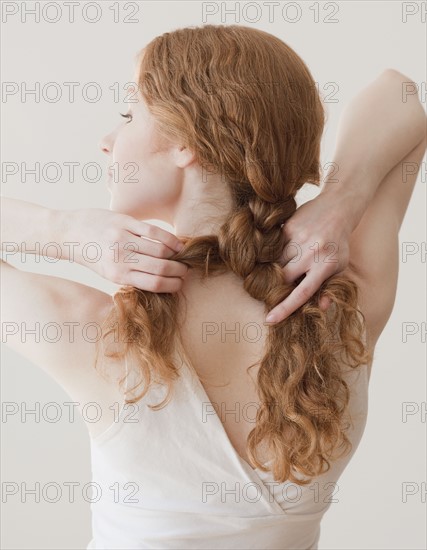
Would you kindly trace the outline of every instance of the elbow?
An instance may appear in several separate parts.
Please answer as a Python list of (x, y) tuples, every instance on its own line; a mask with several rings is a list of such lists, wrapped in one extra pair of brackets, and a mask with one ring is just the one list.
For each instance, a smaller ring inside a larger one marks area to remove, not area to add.
[(419, 137), (418, 143), (426, 139), (427, 125), (427, 116), (419, 96), (421, 85), (416, 82), (412, 79), (398, 70), (391, 68), (387, 68), (381, 73), (379, 78), (385, 79), (389, 86), (395, 85), (399, 86), (399, 95), (401, 103), (410, 107), (411, 125)]
[(380, 78), (388, 79), (388, 82), (397, 83), (401, 86), (402, 96), (402, 100), (403, 102), (407, 101), (410, 97), (415, 97), (419, 100), (418, 96), (420, 85), (411, 78), (410, 77), (395, 69), (387, 68), (380, 74)]
[(401, 82), (405, 82), (415, 84), (415, 82), (409, 77), (396, 69), (390, 68), (391, 67), (384, 69), (382, 73), (381, 72), (380, 77), (398, 80)]

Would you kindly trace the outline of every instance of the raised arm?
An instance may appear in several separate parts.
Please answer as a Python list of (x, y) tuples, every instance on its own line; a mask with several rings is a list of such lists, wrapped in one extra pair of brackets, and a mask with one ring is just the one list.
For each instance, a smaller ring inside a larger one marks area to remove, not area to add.
[[(359, 92), (346, 106), (342, 114), (338, 128), (334, 158), (334, 162), (340, 171), (336, 174), (329, 174), (326, 178), (321, 194), (328, 194), (328, 200), (341, 201), (344, 206), (340, 210), (347, 221), (348, 226), (353, 230), (357, 227), (367, 207), (385, 176), (425, 139), (426, 131), (426, 115), (417, 94), (417, 85), (408, 77), (392, 69), (387, 69), (375, 80)], [(401, 224), (407, 204), (394, 204), (393, 211), (398, 217)], [(401, 168), (408, 174), (416, 168), (407, 164)]]
[(169, 259), (179, 250), (180, 241), (175, 235), (157, 226), (143, 222), (125, 214), (104, 209), (91, 209), (59, 210), (47, 208), (41, 205), (11, 198), (1, 197), (2, 218), (1, 237), (1, 248), (5, 262), (16, 254), (34, 254), (76, 262), (94, 271), (103, 277), (117, 284), (134, 286), (146, 290), (157, 292), (175, 292), (181, 288), (183, 276), (188, 272), (184, 264)]
[[(85, 266), (84, 246), (92, 242), (104, 256), (98, 263), (89, 260), (94, 258), (93, 249), (87, 252), (87, 266), (119, 284), (144, 285), (144, 289), (150, 290), (161, 282), (165, 286), (179, 288), (182, 282), (181, 276), (187, 272), (187, 267), (179, 262), (163, 259), (176, 253), (164, 243), (175, 247), (178, 239), (167, 231), (119, 213), (101, 209), (65, 210), (51, 210), (40, 205), (2, 197), (2, 250), (7, 260), (15, 252), (37, 254), (63, 259), (72, 257), (73, 247), (65, 244), (72, 243), (76, 244), (74, 260)], [(100, 328), (105, 316), (114, 305), (111, 296), (95, 288), (62, 278), (23, 270), (2, 260), (0, 264), (1, 272), (1, 302), (3, 343), (41, 368), (59, 382), (66, 390), (76, 395), (86, 385), (89, 389), (88, 377), (95, 377), (90, 367), (95, 356), (95, 340), (86, 338), (84, 327), (91, 323)], [(157, 243), (140, 238), (142, 235), (165, 241)], [(122, 257), (137, 258), (139, 263), (123, 262)], [(59, 336), (57, 340), (51, 334), (57, 328)], [(111, 278), (107, 277), (108, 265), (112, 267)], [(124, 245), (131, 243), (133, 247), (123, 251)]]
[[(332, 170), (327, 176), (324, 186), (318, 196), (300, 207), (284, 227), (286, 238), (299, 244), (301, 252), (298, 260), (287, 263), (283, 269), (289, 283), (306, 274), (302, 281), (290, 295), (270, 312), (275, 314), (274, 323), (283, 320), (309, 299), (326, 279), (350, 266), (355, 271), (360, 271), (367, 259), (363, 254), (363, 240), (355, 239), (353, 233), (359, 224), (382, 183), (393, 181), (382, 194), (382, 211), (387, 220), (391, 219), (400, 227), (412, 192), (425, 147), (426, 116), (416, 93), (416, 85), (411, 79), (393, 69), (388, 69), (356, 95), (345, 108), (340, 121)], [(335, 262), (330, 262), (331, 248), (327, 243), (334, 243), (336, 252), (334, 256)], [(320, 255), (315, 260), (313, 250), (314, 243), (319, 243)], [(283, 254), (285, 260), (291, 258), (292, 252), (285, 248)]]

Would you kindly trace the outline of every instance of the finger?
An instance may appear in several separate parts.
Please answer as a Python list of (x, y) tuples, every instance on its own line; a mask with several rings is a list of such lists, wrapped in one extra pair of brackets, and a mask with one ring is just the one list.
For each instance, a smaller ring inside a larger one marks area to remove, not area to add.
[(123, 284), (132, 286), (142, 290), (158, 293), (174, 293), (179, 291), (182, 287), (184, 280), (178, 277), (162, 277), (160, 276), (133, 270), (126, 275), (126, 280)]
[[(268, 316), (269, 318), (268, 323), (274, 323), (282, 321), (294, 312), (311, 298), (316, 291), (318, 290), (325, 279), (323, 273), (309, 271), (299, 285), (293, 290), (289, 296), (269, 312)], [(270, 315), (272, 316), (270, 321)]]
[(326, 296), (321, 296), (321, 297), (319, 300), (319, 306), (322, 311), (326, 311), (330, 306), (332, 302), (330, 298)]
[(290, 262), (285, 265), (282, 269), (282, 271), (285, 277), (285, 282), (289, 284), (294, 282), (309, 270), (311, 262), (306, 263), (302, 261), (298, 261), (296, 262)]
[(285, 246), (280, 257), (280, 261), (283, 265), (300, 263), (302, 257), (301, 248), (295, 241), (291, 241), (290, 243)]
[(185, 277), (189, 269), (184, 263), (177, 261), (151, 257), (143, 254), (133, 256), (137, 261), (128, 264), (130, 271), (142, 272), (157, 276), (174, 278), (172, 277)]
[[(166, 244), (141, 237), (136, 237), (133, 235), (126, 241), (128, 242), (122, 244), (124, 257), (130, 257), (134, 258), (135, 256), (131, 254), (133, 252), (158, 258), (164, 258), (168, 259), (177, 254), (177, 251), (169, 248)], [(132, 262), (134, 260), (127, 260)]]
[(129, 221), (128, 230), (138, 236), (159, 241), (163, 243), (171, 249), (177, 251), (179, 251), (183, 243), (173, 234), (153, 224), (146, 223), (131, 217)]
[(282, 268), (282, 271), (285, 276), (285, 283), (293, 283), (303, 275), (315, 268), (319, 279), (325, 280), (337, 272), (336, 264), (328, 263), (320, 263), (314, 262), (307, 254), (307, 257), (303, 257), (300, 261), (293, 263), (289, 263)]

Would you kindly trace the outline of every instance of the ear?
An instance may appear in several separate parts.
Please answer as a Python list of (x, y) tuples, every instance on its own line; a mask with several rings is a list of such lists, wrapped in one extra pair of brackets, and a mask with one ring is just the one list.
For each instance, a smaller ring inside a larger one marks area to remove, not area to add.
[(174, 149), (174, 159), (177, 166), (181, 168), (185, 168), (190, 165), (195, 161), (195, 156), (193, 152), (187, 147), (183, 146), (176, 146)]

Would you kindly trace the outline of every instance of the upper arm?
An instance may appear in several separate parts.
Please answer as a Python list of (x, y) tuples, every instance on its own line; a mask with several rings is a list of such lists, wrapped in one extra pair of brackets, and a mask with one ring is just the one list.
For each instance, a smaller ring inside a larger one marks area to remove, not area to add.
[[(399, 256), (399, 243), (398, 234), (408, 206), (426, 147), (425, 139), (416, 147), (398, 164), (392, 169), (382, 181), (356, 229), (352, 233), (350, 240), (350, 261), (348, 272), (359, 288), (359, 306), (366, 320), (368, 339), (373, 347), (390, 317), (394, 305), (398, 278)], [(412, 167), (406, 174), (405, 167)]]
[(51, 376), (71, 394), (78, 393), (82, 384), (93, 383), (95, 373), (93, 367), (95, 356), (95, 344), (99, 336), (101, 324), (105, 315), (112, 308), (112, 296), (93, 288), (62, 278), (27, 272), (1, 261), (2, 299), (2, 342), (38, 366)]

